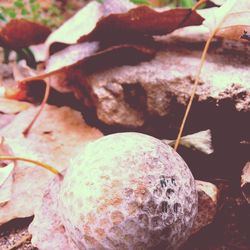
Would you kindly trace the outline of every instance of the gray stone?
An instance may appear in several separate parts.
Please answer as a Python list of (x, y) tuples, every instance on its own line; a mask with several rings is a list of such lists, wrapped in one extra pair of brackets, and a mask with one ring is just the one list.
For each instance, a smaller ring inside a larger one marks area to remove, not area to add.
[[(164, 42), (165, 48), (158, 52), (155, 58), (148, 62), (144, 62), (134, 66), (123, 66), (114, 68), (93, 74), (88, 77), (88, 87), (85, 80), (84, 83), (90, 94), (86, 98), (90, 98), (92, 103), (95, 108), (98, 119), (105, 124), (119, 127), (134, 128), (140, 130), (147, 128), (152, 129), (156, 131), (163, 127), (166, 132), (168, 128), (175, 135), (178, 129), (192, 91), (194, 84), (195, 76), (199, 64), (202, 51), (203, 43), (197, 41), (193, 44), (189, 42), (177, 41), (172, 38)], [(248, 45), (243, 43), (241, 45), (241, 50), (234, 50), (234, 44), (230, 46), (226, 45), (222, 46), (219, 40), (212, 45), (203, 68), (192, 109), (191, 111), (192, 121), (192, 128), (186, 128), (189, 130), (197, 131), (210, 125), (212, 120), (217, 119), (215, 115), (229, 105), (227, 112), (222, 113), (228, 118), (232, 112), (241, 112), (249, 117), (250, 105), (250, 88), (249, 53), (244, 51)]]

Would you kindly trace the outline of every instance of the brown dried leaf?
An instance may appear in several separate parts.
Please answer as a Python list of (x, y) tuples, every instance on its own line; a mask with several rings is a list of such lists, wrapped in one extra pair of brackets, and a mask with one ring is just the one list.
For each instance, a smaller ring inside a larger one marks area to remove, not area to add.
[(196, 180), (196, 185), (198, 192), (198, 214), (194, 223), (192, 233), (193, 234), (197, 233), (201, 229), (206, 226), (213, 222), (214, 219), (217, 211), (219, 192), (218, 188), (213, 184), (212, 183)]
[[(92, 55), (82, 59), (71, 65), (60, 68), (60, 67), (51, 65), (50, 67), (53, 68), (53, 66), (56, 70), (47, 73), (39, 76), (25, 79), (19, 83), (19, 90), (20, 88), (19, 97), (26, 99), (29, 87), (33, 84), (33, 80), (43, 80), (49, 77), (52, 77), (51, 81), (51, 86), (60, 92), (71, 92), (73, 89), (77, 91), (77, 87), (76, 80), (84, 80), (87, 75), (91, 73), (117, 66), (124, 65), (134, 65), (142, 61), (146, 61), (152, 59), (156, 53), (155, 49), (143, 45), (123, 44), (121, 45), (113, 46), (107, 49), (97, 52)], [(74, 80), (75, 86), (71, 86), (71, 81)], [(80, 82), (83, 84), (85, 82)]]
[(13, 19), (3, 27), (0, 32), (0, 46), (7, 48), (16, 50), (28, 47), (33, 44), (36, 44), (43, 43), (51, 32), (51, 30), (47, 27), (43, 25), (23, 19)]
[(129, 41), (135, 37), (142, 36), (164, 35), (182, 27), (194, 25), (200, 25), (204, 19), (194, 11), (187, 9), (177, 9), (169, 10), (161, 12), (156, 11), (146, 6), (139, 6), (139, 7), (132, 9), (126, 13), (118, 14), (112, 14), (108, 16), (101, 19), (97, 24), (94, 30), (87, 35), (82, 36), (78, 41), (79, 43), (87, 41), (102, 41), (108, 40), (111, 44), (120, 43), (123, 41)]
[(205, 12), (199, 12), (206, 20), (202, 23), (212, 31), (221, 23), (220, 27), (216, 33), (216, 36), (222, 37), (228, 39), (245, 41), (241, 38), (245, 31), (249, 32), (250, 28), (250, 4), (249, 0), (235, 1), (237, 0), (224, 1), (221, 7), (217, 8), (213, 8)]
[(50, 34), (45, 43), (41, 45), (32, 46), (31, 48), (34, 54), (37, 61), (45, 61), (49, 55), (53, 54), (69, 46), (70, 45), (75, 44), (80, 37), (89, 33), (94, 29), (96, 24), (101, 17), (113, 13), (121, 13), (127, 11), (134, 6), (130, 1), (126, 0), (105, 0), (103, 4), (98, 3), (97, 1), (93, 1), (89, 3), (76, 13), (73, 17), (69, 19), (61, 26), (56, 30)]
[(120, 44), (122, 45), (113, 46), (102, 51), (96, 53), (89, 57), (70, 66), (75, 69), (81, 69), (85, 73), (89, 74), (101, 70), (106, 69), (117, 66), (126, 65), (134, 65), (142, 61), (146, 61), (152, 59), (156, 53), (155, 49), (142, 45), (124, 44)]
[(45, 43), (46, 46), (49, 50), (51, 55), (67, 45), (76, 43), (79, 37), (92, 31), (102, 14), (101, 4), (95, 1), (93, 1), (83, 8), (56, 30), (49, 36)]
[[(11, 199), (12, 190), (13, 180), (13, 172), (15, 165), (15, 163), (14, 162), (4, 161), (0, 161), (0, 207), (2, 206)], [(8, 145), (4, 142), (4, 138), (2, 136), (0, 144), (0, 155), (12, 155), (12, 152)]]
[(248, 203), (250, 204), (250, 162), (247, 162), (244, 168), (243, 169), (241, 177), (241, 186), (242, 192)]
[[(250, 33), (250, 24), (249, 26), (245, 25), (234, 25), (236, 26), (224, 27), (226, 28), (221, 28), (216, 35), (216, 36), (221, 37), (232, 40), (236, 40), (243, 41), (245, 40), (241, 37), (243, 36), (245, 32), (248, 33)], [(247, 41), (246, 39), (245, 41)], [(250, 13), (249, 14), (250, 16)]]
[(13, 177), (14, 163), (10, 163), (4, 167), (0, 168), (0, 207), (7, 203), (11, 198), (12, 189), (13, 183)]
[[(66, 107), (59, 108), (47, 105), (40, 118), (34, 126), (27, 138), (23, 136), (22, 132), (36, 114), (39, 107), (35, 108), (33, 107), (17, 115), (14, 121), (6, 127), (0, 131), (0, 134), (5, 137), (6, 143), (11, 146), (14, 155), (38, 160), (49, 164), (61, 171), (69, 166), (70, 160), (82, 150), (88, 142), (103, 135), (96, 128), (92, 128), (85, 124), (80, 113)], [(13, 186), (12, 196), (11, 200), (0, 209), (0, 225), (12, 219), (19, 217), (27, 217), (33, 215), (34, 209), (39, 206), (43, 193), (51, 179), (55, 176), (42, 168), (26, 163), (19, 161), (14, 171), (15, 179)]]
[(9, 99), (3, 98), (0, 97), (0, 112), (6, 114), (14, 114), (18, 113), (27, 109), (31, 106), (31, 104), (27, 102), (23, 102)]

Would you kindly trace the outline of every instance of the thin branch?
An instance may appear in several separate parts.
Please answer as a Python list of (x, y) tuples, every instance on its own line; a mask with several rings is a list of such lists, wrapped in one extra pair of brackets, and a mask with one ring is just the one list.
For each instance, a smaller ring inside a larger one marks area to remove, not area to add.
[(51, 166), (45, 163), (27, 158), (21, 157), (11, 156), (7, 156), (3, 155), (5, 156), (0, 156), (0, 160), (6, 160), (19, 161), (23, 161), (35, 164), (36, 165), (46, 169), (51, 172), (61, 177), (63, 177), (63, 176), (58, 170)]
[(40, 115), (44, 108), (48, 100), (49, 95), (50, 91), (50, 83), (46, 81), (45, 80), (46, 86), (44, 97), (41, 104), (39, 109), (37, 113), (34, 117), (33, 119), (27, 127), (23, 132), (24, 136), (27, 137), (28, 135), (28, 134), (36, 121)]
[(27, 234), (29, 235), (24, 235), (21, 239), (12, 246), (7, 249), (10, 250), (15, 250), (19, 248), (21, 246), (26, 242), (31, 240), (32, 236), (31, 234)]
[[(191, 94), (190, 99), (185, 112), (180, 128), (177, 139), (175, 144), (174, 148), (176, 151), (179, 145), (186, 121), (190, 111), (193, 101), (197, 88), (200, 76), (205, 60), (209, 46), (212, 40), (220, 28), (224, 21), (227, 17), (227, 13), (221, 20), (212, 33), (208, 39), (203, 50), (200, 63), (195, 79), (194, 87)], [(198, 3), (202, 1), (202, 0), (198, 2)], [(233, 4), (231, 7), (232, 8)]]

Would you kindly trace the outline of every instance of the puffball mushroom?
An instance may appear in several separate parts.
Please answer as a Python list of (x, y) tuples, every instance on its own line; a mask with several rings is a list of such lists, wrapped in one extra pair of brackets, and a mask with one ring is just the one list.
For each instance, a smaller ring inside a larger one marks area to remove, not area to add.
[[(194, 179), (188, 167), (181, 157), (169, 146), (157, 139), (147, 135), (136, 133), (120, 133), (106, 136), (88, 144), (83, 153), (72, 159), (72, 163), (67, 170), (63, 180), (57, 178), (51, 185), (51, 189), (44, 194), (44, 201), (40, 209), (35, 212), (35, 217), (29, 229), (32, 234), (32, 243), (40, 249), (46, 249), (45, 242), (49, 239), (48, 247), (53, 245), (53, 249), (113, 249), (117, 250), (124, 249), (177, 249), (187, 240), (190, 235), (198, 207), (197, 192)], [(53, 244), (55, 237), (60, 234), (61, 240)], [(45, 224), (46, 217), (56, 221)]]

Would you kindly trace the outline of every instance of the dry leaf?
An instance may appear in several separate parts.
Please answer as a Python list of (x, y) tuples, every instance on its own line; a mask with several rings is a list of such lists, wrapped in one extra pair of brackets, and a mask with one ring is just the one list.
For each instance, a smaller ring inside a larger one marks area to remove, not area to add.
[[(87, 41), (97, 40), (102, 42), (106, 41), (104, 47), (108, 47), (115, 44), (122, 46), (129, 44), (134, 45), (154, 46), (152, 38), (146, 38), (145, 35), (166, 34), (178, 28), (191, 25), (200, 25), (203, 19), (197, 14), (188, 10), (179, 9), (170, 11), (158, 12), (151, 9), (145, 6), (138, 7), (131, 10), (128, 12), (122, 13), (130, 8), (122, 5), (120, 1), (110, 7), (113, 1), (105, 1), (105, 2), (102, 6), (105, 11), (105, 14), (111, 13), (115, 13), (102, 18), (97, 24), (94, 30), (87, 35), (86, 31), (82, 31), (83, 36), (77, 41), (80, 43)], [(46, 72), (50, 72), (52, 70), (59, 69), (59, 67), (70, 65), (96, 52), (99, 48), (99, 43), (85, 43), (80, 46), (75, 45), (65, 49), (60, 53), (58, 53), (50, 59), (46, 68)], [(100, 7), (97, 3), (91, 3), (84, 8), (85, 13), (89, 13), (91, 8), (94, 8), (93, 12), (97, 12)], [(71, 59), (69, 60), (58, 60), (62, 57), (66, 57), (65, 55)], [(56, 38), (57, 43), (60, 42), (60, 38)], [(111, 39), (112, 41), (107, 42), (107, 39)], [(60, 33), (60, 28), (56, 33)], [(99, 20), (99, 17), (94, 20)], [(70, 21), (68, 27), (70, 27)], [(88, 30), (92, 30), (90, 27)]]
[[(85, 124), (80, 113), (73, 110), (67, 107), (60, 108), (47, 105), (44, 111), (27, 138), (23, 136), (22, 132), (36, 114), (39, 107), (35, 108), (33, 107), (17, 115), (14, 121), (6, 127), (0, 131), (0, 135), (4, 136), (6, 141), (11, 147), (15, 156), (21, 156), (41, 161), (49, 164), (61, 171), (67, 168), (72, 158), (82, 150), (86, 143), (102, 136), (101, 132), (94, 128), (92, 128)], [(27, 217), (33, 215), (35, 209), (39, 204), (43, 193), (47, 186), (49, 181), (54, 177), (52, 173), (42, 168), (24, 162), (18, 161), (17, 166), (14, 171), (15, 179), (13, 186), (12, 199), (0, 209), (0, 225), (12, 219), (19, 217)]]
[(89, 33), (94, 29), (96, 24), (101, 17), (107, 15), (111, 13), (119, 13), (127, 11), (134, 6), (129, 0), (106, 0), (101, 4), (96, 1), (93, 1), (89, 3), (76, 13), (72, 18), (68, 19), (65, 23), (52, 33), (50, 35), (47, 39), (44, 44), (39, 45), (31, 47), (37, 61), (45, 61), (51, 53), (53, 54), (65, 48), (69, 45), (75, 44), (80, 37)]
[(213, 222), (214, 219), (217, 211), (218, 201), (219, 195), (219, 191), (217, 187), (214, 184), (207, 182), (196, 180), (196, 185), (198, 192), (198, 214), (194, 223), (193, 228), (193, 234), (197, 233), (200, 229), (204, 227)]
[[(152, 59), (156, 53), (155, 49), (141, 45), (122, 44), (120, 45), (114, 46), (96, 53), (81, 60), (71, 65), (60, 68), (59, 69), (39, 76), (34, 78), (30, 78), (25, 79), (19, 83), (19, 90), (20, 88), (19, 96), (26, 98), (29, 87), (33, 84), (33, 80), (42, 80), (48, 77), (52, 77), (51, 81), (51, 86), (60, 92), (72, 92), (72, 88), (76, 91), (76, 95), (79, 96), (77, 93), (79, 92), (77, 84), (81, 81), (88, 80), (84, 77), (91, 73), (117, 66), (126, 65), (134, 65), (142, 61), (146, 61)], [(75, 84), (72, 87), (72, 81)], [(49, 66), (53, 69), (53, 65)], [(35, 84), (39, 84), (42, 82), (38, 82)], [(55, 68), (59, 68), (56, 65)]]
[(194, 11), (190, 11), (189, 9), (177, 9), (169, 10), (161, 12), (156, 11), (146, 6), (139, 6), (139, 7), (132, 9), (126, 13), (118, 14), (112, 14), (108, 16), (101, 19), (97, 24), (94, 30), (87, 35), (82, 36), (78, 41), (79, 43), (87, 41), (109, 41), (110, 44), (115, 44), (133, 40), (136, 38), (138, 41), (138, 36), (143, 36), (164, 35), (170, 33), (175, 30), (182, 27), (194, 25), (200, 25), (204, 19)]
[(37, 75), (37, 71), (34, 70), (30, 68), (27, 64), (25, 60), (21, 60), (18, 64), (13, 64), (12, 66), (14, 79), (16, 82), (24, 79), (25, 78)]
[(248, 203), (250, 204), (250, 162), (247, 162), (242, 172), (241, 179), (241, 186), (242, 192)]
[[(181, 137), (180, 145), (184, 146), (184, 147), (199, 151), (206, 154), (210, 154), (214, 151), (212, 147), (212, 137), (210, 129), (205, 131), (201, 131), (194, 134), (189, 135)], [(175, 142), (175, 140), (162, 140), (169, 145), (173, 146)]]
[(99, 49), (99, 45), (98, 42), (93, 42), (89, 43), (87, 42), (85, 43), (72, 45), (50, 56), (47, 62), (46, 68), (46, 72), (49, 72), (60, 69), (60, 68), (71, 65), (81, 60), (94, 54)]
[(2, 98), (0, 96), (0, 112), (6, 114), (14, 114), (18, 113), (27, 109), (31, 106), (31, 104), (27, 102), (23, 102), (10, 99)]
[(49, 28), (43, 25), (23, 19), (13, 19), (3, 27), (0, 31), (0, 46), (7, 48), (16, 50), (28, 47), (33, 44), (38, 44), (44, 42), (50, 33), (51, 31)]
[(4, 167), (0, 167), (0, 210), (2, 206), (11, 199), (12, 188), (13, 182), (13, 177), (14, 163), (10, 163)]
[[(216, 35), (216, 36), (221, 37), (232, 40), (235, 40), (244, 41), (243, 37), (245, 32), (248, 33), (250, 33), (250, 24), (249, 26), (245, 25), (234, 25), (236, 26), (224, 27), (226, 28), (221, 28)], [(245, 41), (247, 42), (247, 38)], [(250, 16), (250, 13), (249, 14)]]
[[(0, 207), (7, 203), (11, 198), (13, 181), (13, 172), (15, 165), (15, 163), (14, 162), (6, 161), (0, 161)], [(2, 137), (0, 145), (0, 155), (12, 155), (12, 152), (8, 145), (4, 142), (4, 138)]]
[[(126, 65), (134, 65), (142, 61), (151, 60), (154, 56), (156, 51), (155, 47), (155, 43), (152, 36), (156, 35), (169, 33), (178, 28), (191, 25), (198, 25), (202, 23), (203, 19), (196, 12), (185, 9), (180, 9), (158, 12), (145, 6), (138, 7), (126, 12), (129, 8), (126, 3), (122, 6), (122, 1), (118, 1), (115, 6), (110, 4), (114, 1), (108, 0), (102, 6), (106, 15), (108, 12), (116, 12), (116, 14), (111, 14), (101, 19), (97, 24), (95, 29), (91, 32), (78, 40), (79, 43), (85, 42), (85, 44), (79, 46), (75, 45), (71, 47), (67, 48), (53, 56), (48, 63), (45, 74), (34, 78), (24, 80), (20, 85), (20, 89), (27, 89), (26, 82), (34, 80), (44, 80), (52, 75), (51, 84), (56, 90), (63, 92), (71, 92), (74, 88), (76, 96), (82, 96), (79, 89), (79, 80), (84, 82), (86, 80), (85, 76), (91, 73), (117, 66)], [(102, 44), (99, 48), (99, 43), (86, 43), (86, 41), (97, 40), (101, 40)], [(87, 8), (93, 7), (98, 13), (99, 4), (95, 5), (88, 5)], [(68, 60), (61, 60), (67, 56)], [(86, 13), (90, 13), (88, 9)], [(74, 82), (74, 86), (70, 85)], [(109, 39), (113, 40), (107, 42)]]
[(244, 41), (241, 38), (244, 33), (244, 31), (249, 32), (250, 30), (250, 0), (235, 1), (237, 0), (232, 0), (230, 1), (224, 1), (221, 7), (217, 8), (212, 8), (212, 10), (207, 12), (200, 12), (198, 13), (205, 17), (203, 24), (207, 27), (212, 31), (218, 26), (218, 24), (222, 22), (221, 26), (220, 26), (218, 31), (216, 32), (216, 36), (222, 37), (227, 39), (238, 40)]

